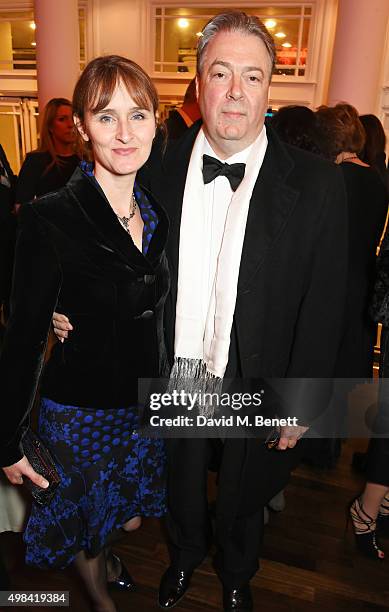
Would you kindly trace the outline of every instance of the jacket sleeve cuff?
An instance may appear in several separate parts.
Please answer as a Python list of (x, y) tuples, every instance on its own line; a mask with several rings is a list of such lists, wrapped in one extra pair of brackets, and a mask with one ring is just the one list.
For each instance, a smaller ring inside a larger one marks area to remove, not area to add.
[(0, 452), (0, 467), (8, 467), (15, 464), (23, 458), (24, 454), (22, 447), (21, 442), (17, 443), (10, 445), (5, 449)]

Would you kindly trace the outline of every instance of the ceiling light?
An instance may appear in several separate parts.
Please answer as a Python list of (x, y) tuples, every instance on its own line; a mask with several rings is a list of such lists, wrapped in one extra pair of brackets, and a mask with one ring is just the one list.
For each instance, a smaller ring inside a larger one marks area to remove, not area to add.
[(283, 47), (288, 48), (292, 47), (292, 44), (288, 42), (286, 42), (282, 43), (282, 45)]
[(196, 36), (199, 37), (203, 36), (203, 33), (199, 31), (199, 32), (196, 33)]
[(188, 20), (184, 18), (180, 18), (179, 20), (178, 18), (178, 26), (183, 29), (188, 27), (189, 26), (189, 22)]
[(266, 28), (270, 29), (274, 28), (277, 24), (277, 22), (275, 20), (269, 19), (265, 21), (265, 24)]
[(36, 42), (34, 40), (32, 43), (31, 41), (31, 46), (36, 46)]
[(286, 36), (286, 34), (282, 32), (277, 32), (276, 34), (275, 32), (275, 37), (280, 38), (285, 38)]
[(36, 28), (36, 24), (33, 22), (31, 23), (30, 24), (30, 28), (33, 30), (37, 29)]

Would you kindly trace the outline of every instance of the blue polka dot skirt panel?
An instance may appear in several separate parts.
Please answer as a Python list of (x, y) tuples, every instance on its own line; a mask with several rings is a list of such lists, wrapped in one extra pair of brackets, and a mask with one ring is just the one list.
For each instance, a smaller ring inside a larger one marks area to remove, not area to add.
[(53, 455), (61, 478), (61, 482), (51, 502), (43, 507), (33, 504), (32, 510), (24, 536), (26, 547), (26, 563), (43, 568), (63, 568), (70, 564), (78, 552), (84, 550), (89, 557), (97, 556), (106, 545), (116, 537), (122, 525), (135, 516), (162, 517), (166, 511), (165, 466), (165, 450), (163, 440), (153, 440), (140, 437), (138, 433), (138, 411), (133, 408), (91, 410), (62, 405), (42, 397), (39, 419), (39, 434)]

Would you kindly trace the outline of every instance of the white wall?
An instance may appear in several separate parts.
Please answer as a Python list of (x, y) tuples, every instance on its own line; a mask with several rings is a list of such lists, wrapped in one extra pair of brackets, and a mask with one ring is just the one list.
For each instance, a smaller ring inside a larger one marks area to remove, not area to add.
[(127, 56), (146, 68), (145, 61), (145, 41), (144, 22), (147, 6), (147, 0), (93, 0), (93, 11), (94, 17), (92, 57), (104, 54), (115, 54)]

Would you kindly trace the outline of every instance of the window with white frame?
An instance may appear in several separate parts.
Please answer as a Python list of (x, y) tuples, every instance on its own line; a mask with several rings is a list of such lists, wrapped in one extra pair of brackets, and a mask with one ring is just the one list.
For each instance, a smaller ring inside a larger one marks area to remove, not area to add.
[[(36, 45), (35, 34), (36, 26), (34, 20), (34, 14), (33, 10), (22, 10), (17, 9), (10, 11), (4, 11), (0, 10), (0, 71), (36, 70)], [(83, 68), (86, 60), (85, 54), (86, 44), (86, 30), (85, 26), (86, 18), (86, 11), (85, 7), (79, 7), (80, 56), (80, 67)]]
[[(172, 76), (172, 74), (185, 73), (189, 76), (193, 76), (195, 72), (196, 60), (196, 47), (198, 38), (207, 21), (217, 14), (225, 11), (226, 7), (207, 5), (200, 5), (183, 7), (154, 4), (152, 11), (154, 42), (153, 68), (156, 75)], [(304, 77), (309, 56), (309, 37), (311, 20), (313, 13), (313, 3), (302, 3), (288, 4), (275, 2), (271, 4), (258, 4), (255, 8), (251, 7), (239, 6), (239, 9), (262, 20), (275, 39), (277, 55), (275, 74), (285, 76)]]

